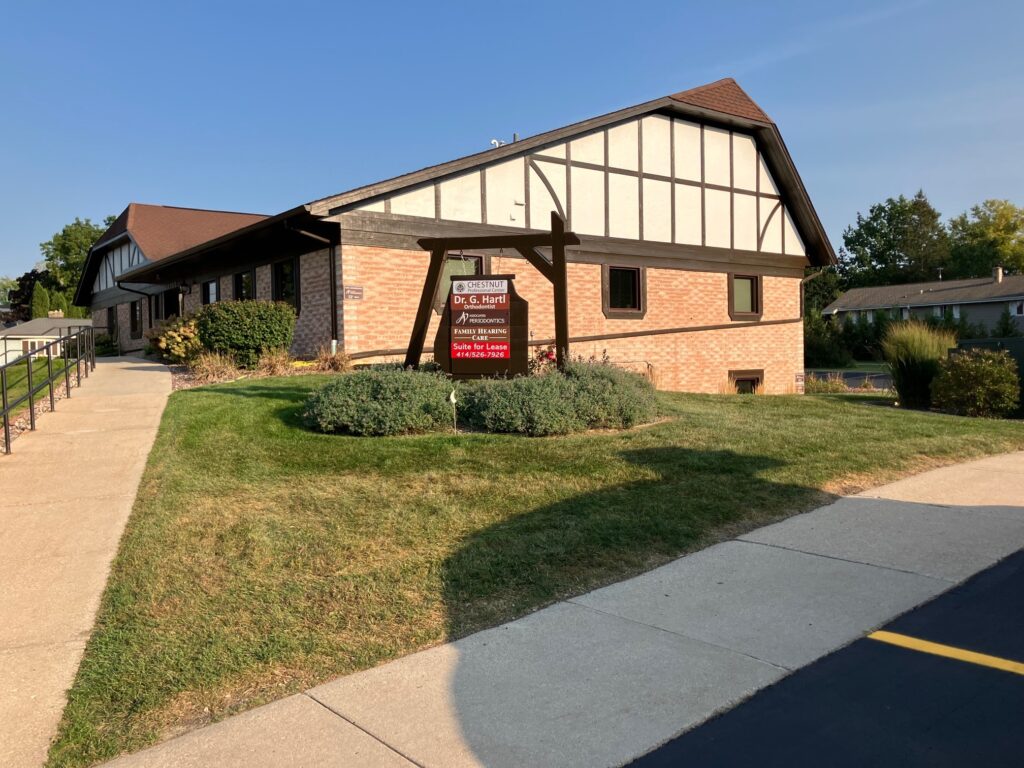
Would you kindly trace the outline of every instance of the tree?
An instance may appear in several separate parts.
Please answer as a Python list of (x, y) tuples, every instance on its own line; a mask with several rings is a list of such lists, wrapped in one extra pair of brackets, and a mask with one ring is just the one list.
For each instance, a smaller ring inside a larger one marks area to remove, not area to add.
[(997, 323), (992, 330), (992, 338), (1011, 338), (1021, 336), (1021, 331), (1010, 312), (1008, 306), (1004, 308)]
[(50, 310), (60, 310), (63, 316), (67, 317), (69, 314), (69, 305), (67, 297), (62, 292), (52, 292), (50, 295)]
[(807, 276), (817, 275), (804, 283), (804, 301), (805, 315), (815, 313), (820, 314), (823, 309), (830, 304), (842, 294), (844, 289), (839, 275), (834, 267), (826, 267), (818, 271), (810, 267), (805, 272)]
[(47, 318), (50, 307), (50, 303), (49, 293), (41, 282), (36, 282), (32, 290), (31, 307), (31, 315), (32, 319), (41, 318)]
[(902, 195), (871, 206), (866, 217), (858, 213), (855, 225), (846, 229), (843, 234), (844, 245), (839, 252), (839, 273), (847, 287), (894, 284), (934, 280), (939, 279), (939, 269), (948, 267), (949, 249), (948, 237), (939, 213), (930, 203), (921, 190), (910, 200)]
[(991, 273), (994, 267), (1000, 265), (1013, 272), (1024, 273), (1024, 209), (1004, 200), (989, 199), (949, 221), (951, 264), (953, 275), (957, 277), (981, 277)]
[(88, 252), (115, 219), (113, 216), (108, 216), (102, 225), (92, 223), (90, 219), (82, 220), (76, 217), (72, 223), (66, 225), (49, 240), (40, 244), (47, 270), (56, 283), (63, 289), (74, 288), (80, 279)]
[(0, 304), (4, 304), (8, 302), (10, 292), (17, 287), (17, 280), (14, 278), (4, 276), (0, 276)]

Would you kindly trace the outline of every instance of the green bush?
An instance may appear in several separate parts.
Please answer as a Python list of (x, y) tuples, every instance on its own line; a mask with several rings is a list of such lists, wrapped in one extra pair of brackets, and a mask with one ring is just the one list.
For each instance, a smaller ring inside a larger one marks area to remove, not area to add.
[(193, 316), (172, 318), (156, 329), (150, 331), (149, 336), (150, 341), (157, 353), (164, 359), (175, 364), (190, 365), (204, 349), (199, 339), (196, 320)]
[(241, 368), (254, 368), (264, 353), (279, 349), (286, 349), (291, 345), (296, 318), (295, 311), (290, 305), (280, 302), (256, 301), (224, 301), (207, 305), (195, 316), (199, 340), (205, 349), (231, 355)]
[(805, 364), (809, 367), (827, 368), (848, 367), (854, 362), (852, 355), (844, 344), (841, 329), (835, 319), (827, 319), (817, 312), (810, 312), (804, 316), (804, 342)]
[(1018, 406), (1020, 395), (1020, 382), (1015, 362), (1005, 350), (972, 349), (964, 352), (957, 352), (941, 362), (939, 371), (932, 385), (932, 403), (938, 408), (954, 414), (979, 417), (1002, 418), (1014, 412)]
[(110, 335), (106, 334), (97, 334), (94, 338), (94, 348), (96, 356), (100, 357), (117, 356), (119, 353), (116, 343)]
[(945, 359), (950, 348), (955, 346), (955, 336), (950, 332), (932, 328), (925, 324), (913, 320), (891, 324), (882, 342), (884, 357), (888, 364), (901, 405), (908, 408), (928, 408), (931, 404), (931, 385), (939, 369), (940, 362)]
[(304, 415), (307, 425), (322, 432), (369, 436), (381, 436), (427, 432), (441, 429), (452, 424), (452, 409), (448, 399), (453, 386), (449, 379), (440, 374), (389, 369), (367, 369), (348, 374), (343, 374), (312, 395), (307, 402)]
[(626, 428), (652, 420), (657, 412), (657, 405), (652, 385), (642, 376), (606, 364), (577, 362), (568, 365), (564, 374), (553, 371), (537, 376), (482, 380), (465, 385), (462, 400), (461, 415), (475, 428), (493, 432), (515, 433), (537, 436), (565, 434), (591, 428)]
[(524, 434), (534, 436), (565, 434), (582, 430), (587, 426), (575, 409), (575, 385), (564, 375), (553, 372), (544, 375), (519, 377), (508, 379), (490, 379), (474, 382), (466, 387), (463, 396), (462, 415), (473, 427), (491, 432)]

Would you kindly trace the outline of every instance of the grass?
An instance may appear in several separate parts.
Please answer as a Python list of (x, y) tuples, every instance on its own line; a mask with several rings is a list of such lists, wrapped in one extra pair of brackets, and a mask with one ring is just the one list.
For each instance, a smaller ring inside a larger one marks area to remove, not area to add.
[[(7, 370), (8, 402), (11, 403), (28, 393), (28, 367), (27, 360), (17, 364), (11, 365)], [(48, 377), (48, 370), (47, 359), (34, 359), (32, 368), (33, 384), (37, 386)], [(53, 362), (53, 370), (55, 374), (63, 370), (64, 358), (54, 357)], [(37, 402), (49, 397), (49, 385), (38, 391), (35, 397)], [(29, 405), (27, 400), (14, 410), (12, 417), (16, 416), (22, 412), (27, 412)], [(63, 381), (58, 379), (58, 385)]]
[(174, 393), (169, 402), (152, 454), (50, 757), (50, 766), (85, 766), (322, 681), (522, 615), (546, 603), (646, 569), (740, 531), (819, 505), (839, 492), (872, 485), (927, 466), (1024, 447), (1024, 425), (895, 410), (882, 399), (855, 395), (772, 397), (660, 395), (666, 419), (636, 430), (539, 439), (475, 434), (366, 439), (316, 434), (300, 427), (302, 401), (327, 375), (237, 382)]

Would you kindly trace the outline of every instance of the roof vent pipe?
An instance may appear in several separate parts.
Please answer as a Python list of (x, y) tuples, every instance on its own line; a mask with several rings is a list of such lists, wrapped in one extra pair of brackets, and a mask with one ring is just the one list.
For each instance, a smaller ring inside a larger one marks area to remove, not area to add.
[(1003, 280), (1003, 270), (1002, 266), (994, 266), (992, 274), (994, 283), (1001, 283)]

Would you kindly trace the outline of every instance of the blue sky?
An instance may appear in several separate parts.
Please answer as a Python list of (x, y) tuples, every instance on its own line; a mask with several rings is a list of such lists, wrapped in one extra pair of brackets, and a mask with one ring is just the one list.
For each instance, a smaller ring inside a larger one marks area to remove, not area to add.
[(39, 260), (38, 244), (76, 216), (99, 220), (133, 201), (271, 213), (346, 189), (487, 148), (492, 137), (526, 136), (730, 75), (777, 121), (829, 234), (838, 245), (843, 228), (875, 201), (923, 188), (945, 217), (988, 197), (1007, 198), (1024, 205), (1024, 49), (1020, 44), (1024, 4), (1017, 2), (740, 3), (622, 2), (412, 3), (270, 2), (3, 2), (0, 30), (0, 274), (18, 275)]

